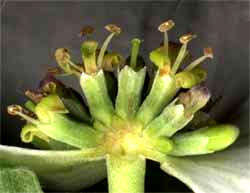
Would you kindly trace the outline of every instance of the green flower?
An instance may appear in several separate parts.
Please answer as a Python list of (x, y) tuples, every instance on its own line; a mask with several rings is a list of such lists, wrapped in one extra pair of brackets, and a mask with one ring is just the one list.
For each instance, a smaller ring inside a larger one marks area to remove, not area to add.
[[(35, 172), (44, 187), (51, 190), (68, 191), (75, 191), (93, 185), (105, 177), (107, 172), (110, 193), (124, 192), (129, 193), (144, 192), (144, 180), (146, 168), (146, 158), (158, 162), (163, 171), (180, 179), (197, 192), (242, 192), (247, 189), (245, 178), (236, 183), (235, 179), (245, 174), (237, 160), (247, 158), (240, 157), (236, 150), (230, 150), (222, 151), (235, 142), (239, 135), (239, 130), (236, 126), (229, 124), (217, 124), (214, 120), (207, 119), (204, 127), (204, 115), (201, 110), (209, 100), (211, 95), (208, 88), (198, 85), (206, 79), (206, 72), (198, 65), (206, 59), (213, 57), (211, 48), (206, 48), (203, 56), (197, 59), (181, 71), (180, 67), (188, 55), (187, 46), (188, 42), (196, 36), (189, 34), (180, 37), (181, 46), (175, 49), (169, 44), (167, 31), (174, 27), (174, 22), (170, 19), (159, 26), (159, 31), (164, 32), (164, 44), (149, 54), (150, 59), (158, 68), (149, 83), (145, 81), (148, 77), (147, 68), (139, 53), (141, 42), (138, 38), (131, 41), (131, 54), (125, 62), (121, 54), (107, 51), (111, 39), (121, 33), (121, 29), (113, 23), (104, 27), (110, 34), (99, 49), (98, 42), (91, 39), (85, 40), (81, 45), (83, 64), (76, 64), (72, 61), (68, 50), (64, 48), (57, 49), (55, 55), (56, 60), (65, 75), (76, 75), (79, 80), (86, 101), (82, 100), (79, 94), (56, 79), (50, 74), (41, 82), (38, 90), (25, 92), (29, 99), (25, 104), (25, 108), (18, 105), (12, 105), (8, 107), (9, 114), (22, 117), (26, 122), (20, 133), (22, 141), (26, 143), (31, 143), (41, 150), (27, 149), (0, 145), (0, 164), (1, 168), (10, 167), (25, 167)], [(228, 175), (219, 174), (217, 168), (224, 170)], [(86, 34), (91, 34), (94, 30), (88, 26)], [(233, 168), (227, 168), (234, 161)], [(230, 151), (235, 151), (233, 158)], [(202, 180), (203, 175), (206, 181)]]

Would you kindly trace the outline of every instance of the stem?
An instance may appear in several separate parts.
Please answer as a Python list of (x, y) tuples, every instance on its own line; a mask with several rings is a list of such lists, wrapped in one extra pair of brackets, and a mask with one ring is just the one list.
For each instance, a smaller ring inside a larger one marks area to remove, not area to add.
[(107, 158), (108, 181), (109, 187), (109, 193), (143, 193), (144, 191), (144, 182), (146, 165), (146, 161), (144, 158), (136, 156), (119, 156), (108, 155)]
[(203, 56), (199, 58), (194, 61), (183, 70), (185, 71), (190, 71), (202, 62), (207, 58), (207, 56)]
[(68, 64), (70, 65), (77, 70), (81, 72), (83, 71), (82, 68), (79, 67), (70, 60), (68, 60)]
[(185, 55), (187, 47), (187, 44), (185, 44), (187, 43), (183, 44), (176, 59), (174, 64), (173, 65), (172, 70), (172, 74), (175, 74), (177, 71)]
[(165, 32), (164, 33), (164, 46), (166, 50), (167, 55), (168, 53), (168, 35), (167, 31)]

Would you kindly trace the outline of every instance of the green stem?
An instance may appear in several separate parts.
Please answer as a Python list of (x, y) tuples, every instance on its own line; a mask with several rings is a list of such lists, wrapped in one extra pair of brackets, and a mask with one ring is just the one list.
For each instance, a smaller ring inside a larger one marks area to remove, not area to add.
[(100, 68), (101, 68), (103, 61), (103, 57), (104, 59), (105, 52), (107, 49), (109, 43), (113, 37), (116, 33), (111, 33), (104, 42), (102, 47), (98, 56), (97, 63), (97, 67)]
[(144, 158), (140, 157), (120, 156), (116, 156), (108, 155), (107, 160), (108, 179), (109, 189), (109, 193), (143, 193), (144, 191), (144, 184), (146, 160)]
[(168, 53), (168, 33), (166, 32), (164, 32), (164, 45), (167, 55)]
[(187, 44), (183, 44), (176, 59), (174, 64), (173, 65), (172, 70), (172, 74), (175, 74), (177, 71), (181, 63), (184, 58), (185, 54), (186, 54)]

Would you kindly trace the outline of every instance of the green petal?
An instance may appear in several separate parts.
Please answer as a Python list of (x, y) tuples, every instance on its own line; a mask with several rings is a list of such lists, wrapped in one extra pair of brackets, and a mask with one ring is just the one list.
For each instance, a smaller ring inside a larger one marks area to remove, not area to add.
[(89, 75), (84, 73), (82, 73), (80, 81), (80, 83), (87, 100), (91, 115), (97, 120), (98, 120), (108, 125), (110, 125), (112, 116), (113, 116), (114, 112), (114, 110), (112, 102), (109, 97), (105, 79), (103, 71), (102, 70), (97, 73), (97, 74), (93, 75)]
[(42, 184), (47, 188), (51, 190), (66, 191), (72, 191), (79, 190), (83, 188), (88, 187), (94, 184), (103, 179), (106, 175), (106, 171), (105, 162), (101, 159), (104, 157), (97, 157), (92, 155), (94, 154), (90, 152), (76, 151), (51, 151), (35, 150), (13, 147), (6, 146), (0, 145), (0, 165), (5, 166), (22, 166), (27, 167), (33, 171), (37, 174)]
[(161, 114), (152, 121), (151, 121), (147, 127), (144, 132), (149, 136), (163, 136), (170, 137), (185, 126), (192, 118), (193, 116), (186, 117), (184, 114), (184, 106), (181, 104), (169, 104), (164, 110)]
[(146, 72), (146, 69), (144, 68), (137, 72), (136, 72), (131, 68), (128, 66), (126, 66), (119, 72), (118, 77), (118, 94), (116, 100), (116, 113), (120, 116), (125, 119), (133, 117), (137, 111), (139, 107), (140, 103), (141, 93), (143, 86), (144, 81)]
[(51, 118), (51, 122), (49, 123), (42, 123), (37, 125), (37, 126), (41, 132), (42, 132), (53, 139), (70, 145), (75, 147), (82, 148), (86, 148), (93, 147), (97, 146), (98, 142), (98, 136), (99, 134), (90, 126), (86, 124), (72, 119), (65, 115), (49, 112), (48, 113)]
[(144, 101), (139, 110), (136, 116), (137, 116), (137, 120), (141, 122), (144, 126), (145, 125), (155, 118), (164, 108), (167, 103), (171, 100), (176, 93), (178, 89), (176, 86), (174, 77), (173, 77), (169, 75), (161, 75), (158, 70), (156, 75), (151, 89), (149, 94)]
[(35, 174), (31, 171), (27, 169), (23, 168), (0, 168), (0, 192), (5, 193), (41, 193), (43, 192), (41, 188), (38, 180)]
[(199, 193), (209, 193), (214, 192), (225, 193), (223, 192), (232, 193), (240, 192), (242, 193), (246, 193), (250, 192), (249, 179), (250, 179), (249, 166), (249, 152), (250, 148), (249, 143), (249, 101), (248, 101), (234, 115), (238, 116), (238, 120), (233, 121), (241, 130), (241, 135), (238, 141), (228, 149), (224, 151), (213, 154), (200, 156), (195, 156), (183, 158), (179, 158), (169, 157), (166, 162), (162, 163), (161, 168), (169, 174), (174, 176), (188, 185), (194, 192)]

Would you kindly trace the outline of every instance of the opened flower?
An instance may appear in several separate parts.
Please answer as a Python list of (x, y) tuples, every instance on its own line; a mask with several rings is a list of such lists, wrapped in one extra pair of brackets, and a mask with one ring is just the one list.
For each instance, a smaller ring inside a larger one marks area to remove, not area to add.
[[(190, 33), (180, 37), (180, 44), (168, 42), (168, 32), (175, 24), (170, 19), (159, 26), (159, 31), (163, 33), (164, 39), (163, 45), (152, 51), (149, 55), (151, 61), (156, 67), (153, 77), (149, 77), (144, 60), (139, 54), (141, 42), (138, 38), (131, 40), (131, 55), (125, 60), (121, 54), (108, 50), (108, 45), (113, 38), (121, 33), (121, 27), (111, 24), (104, 27), (110, 34), (100, 48), (98, 42), (87, 38), (81, 45), (83, 64), (74, 63), (67, 48), (58, 48), (55, 53), (55, 58), (60, 68), (49, 69), (49, 73), (36, 90), (28, 90), (24, 93), (29, 99), (24, 106), (12, 105), (8, 107), (8, 114), (19, 116), (27, 122), (20, 132), (21, 140), (26, 143), (31, 143), (40, 150), (25, 149), (16, 147), (0, 146), (0, 161), (1, 167), (24, 166), (34, 171), (43, 187), (50, 190), (69, 191), (75, 191), (93, 185), (108, 175), (109, 193), (133, 193), (144, 192), (144, 180), (146, 168), (146, 158), (160, 163), (162, 170), (180, 179), (196, 192), (244, 192), (247, 188), (245, 180), (235, 181), (241, 174), (245, 175), (244, 171), (240, 170), (236, 173), (234, 169), (226, 167), (235, 159), (233, 167), (240, 169), (237, 150), (233, 158), (230, 151), (223, 151), (234, 142), (240, 134), (237, 126), (230, 124), (218, 124), (201, 111), (210, 99), (211, 94), (207, 88), (200, 85), (206, 78), (206, 72), (199, 64), (205, 60), (213, 58), (212, 48), (204, 48), (204, 55), (189, 64), (181, 70), (182, 66), (190, 60), (190, 55), (188, 51), (188, 43), (197, 36)], [(75, 75), (79, 80), (86, 101), (73, 89), (67, 87), (53, 76), (56, 75)], [(80, 35), (91, 35), (95, 30), (88, 26), (81, 31)], [(227, 175), (220, 174), (216, 171), (217, 167), (223, 169)], [(213, 153), (224, 150), (217, 154)], [(204, 178), (208, 180), (200, 180)]]

